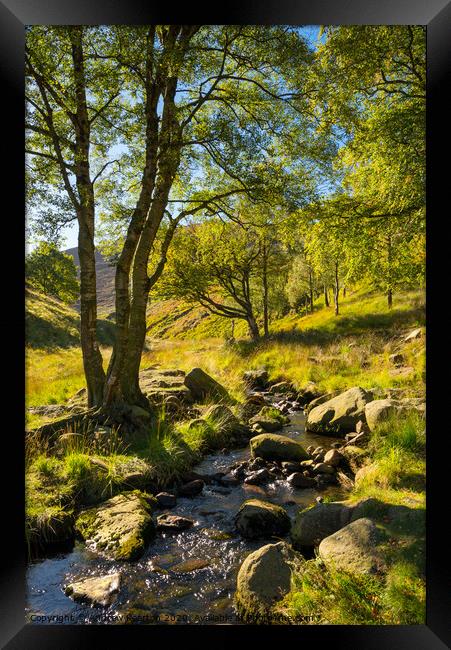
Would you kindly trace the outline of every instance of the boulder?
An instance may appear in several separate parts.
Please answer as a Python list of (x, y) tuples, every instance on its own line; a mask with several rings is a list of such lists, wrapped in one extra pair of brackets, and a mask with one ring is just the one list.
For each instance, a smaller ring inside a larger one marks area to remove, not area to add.
[(201, 493), (203, 489), (204, 485), (204, 481), (200, 479), (196, 479), (182, 485), (178, 489), (178, 494), (181, 496), (192, 497), (197, 495)]
[(281, 468), (289, 474), (295, 473), (300, 471), (300, 464), (298, 463), (287, 461), (285, 461), (281, 463)]
[(116, 495), (99, 506), (82, 511), (78, 517), (75, 524), (76, 531), (85, 541), (88, 547), (95, 551), (99, 551), (116, 560), (132, 561), (138, 559), (143, 553), (147, 544), (155, 537), (155, 525), (152, 519), (151, 499), (138, 491)]
[(265, 468), (253, 472), (246, 477), (244, 481), (247, 484), (255, 485), (259, 485), (264, 483), (270, 480), (271, 476), (268, 470)]
[(185, 530), (193, 526), (194, 522), (193, 520), (188, 518), (176, 515), (166, 514), (162, 514), (157, 517), (157, 529), (160, 530), (172, 532), (177, 532)]
[(315, 474), (334, 474), (335, 472), (334, 467), (324, 462), (320, 462), (320, 463), (315, 464), (312, 469)]
[(77, 582), (72, 583), (66, 586), (65, 591), (65, 595), (71, 597), (74, 601), (88, 603), (94, 606), (108, 607), (115, 601), (120, 588), (121, 578), (120, 573), (114, 573), (104, 576), (87, 578)]
[(305, 409), (305, 413), (307, 414), (314, 408), (330, 400), (340, 394), (341, 392), (339, 389), (334, 391), (330, 392), (321, 396), (317, 397), (306, 404)]
[(282, 381), (272, 385), (268, 391), (272, 394), (277, 394), (281, 393), (284, 394), (289, 393), (293, 393), (294, 389), (291, 383), (287, 381)]
[(355, 430), (356, 425), (359, 420), (363, 419), (366, 405), (372, 401), (373, 397), (371, 393), (359, 387), (354, 387), (325, 402), (309, 411), (306, 422), (306, 430), (319, 433), (341, 435)]
[(176, 504), (176, 496), (167, 492), (160, 492), (155, 497), (157, 501), (160, 508), (173, 508)]
[(286, 542), (279, 542), (274, 544), (267, 544), (248, 555), (240, 567), (237, 579), (237, 588), (235, 596), (235, 602), (238, 613), (243, 620), (249, 623), (265, 623), (270, 615), (271, 608), (290, 591), (291, 583), (291, 575), (294, 568), (301, 570), (303, 560)]
[(289, 516), (283, 508), (274, 504), (258, 499), (249, 499), (242, 504), (235, 518), (235, 523), (238, 530), (242, 537), (249, 539), (266, 538), (285, 536), (289, 532), (291, 524)]
[(206, 373), (200, 368), (194, 368), (185, 376), (184, 380), (185, 386), (189, 389), (195, 400), (203, 400), (208, 397), (228, 402), (232, 401), (226, 389)]
[(300, 461), (308, 459), (308, 454), (299, 443), (285, 436), (267, 433), (264, 433), (251, 438), (250, 443), (251, 455), (254, 457), (259, 456), (266, 460), (295, 461)]
[(263, 390), (268, 386), (268, 372), (262, 368), (258, 370), (251, 370), (244, 373), (243, 378), (248, 387), (252, 389)]
[(241, 423), (238, 419), (227, 406), (218, 404), (219, 405), (211, 405), (204, 414), (204, 417), (207, 421), (212, 420), (218, 425), (220, 431), (229, 436), (248, 437), (251, 435), (251, 431), (249, 427)]
[(334, 467), (338, 466), (343, 459), (343, 455), (336, 449), (332, 449), (328, 451), (327, 451), (325, 455), (324, 456), (324, 463), (326, 463), (333, 466)]
[(255, 431), (262, 432), (274, 432), (278, 431), (282, 428), (282, 424), (277, 420), (268, 418), (264, 418), (258, 415), (250, 419), (249, 421)]
[(311, 381), (304, 385), (298, 393), (297, 399), (303, 406), (309, 403), (313, 400), (319, 397), (321, 393), (316, 383)]
[(317, 484), (314, 479), (306, 476), (300, 472), (296, 472), (287, 477), (287, 482), (293, 487), (308, 488), (313, 487)]
[(365, 417), (369, 428), (372, 432), (379, 425), (386, 420), (394, 416), (407, 416), (413, 413), (423, 416), (425, 412), (425, 403), (423, 399), (408, 398), (399, 400), (393, 399), (383, 399), (370, 402), (365, 406)]
[(384, 537), (372, 520), (368, 518), (360, 518), (347, 525), (331, 535), (323, 539), (319, 545), (318, 554), (328, 567), (329, 565), (336, 569), (355, 574), (373, 574), (383, 571), (385, 565), (382, 555), (377, 547)]
[(350, 522), (353, 509), (348, 505), (341, 502), (332, 502), (328, 503), (320, 503), (299, 512), (296, 518), (291, 531), (291, 537), (294, 548), (299, 549), (303, 547), (310, 547), (317, 546), (324, 538), (329, 536), (346, 525)]

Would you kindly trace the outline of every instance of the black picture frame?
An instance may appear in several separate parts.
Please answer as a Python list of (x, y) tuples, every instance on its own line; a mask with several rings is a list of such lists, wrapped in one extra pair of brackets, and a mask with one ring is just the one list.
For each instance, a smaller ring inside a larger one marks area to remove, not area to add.
[[(263, 0), (238, 0), (206, 10), (189, 3), (169, 11), (168, 5), (141, 0), (44, 0), (3, 0), (0, 4), (0, 56), (2, 123), (3, 202), (3, 250), (11, 261), (4, 261), (1, 331), (4, 350), (2, 374), (6, 384), (2, 392), (4, 410), (11, 420), (2, 419), (3, 444), (0, 465), (4, 488), (1, 503), (2, 540), (4, 544), (0, 591), (1, 645), (7, 649), (109, 647), (113, 644), (138, 643), (137, 634), (147, 644), (191, 641), (220, 644), (228, 646), (236, 640), (246, 645), (265, 640), (280, 643), (332, 643), (334, 648), (434, 650), (451, 646), (451, 573), (445, 524), (448, 520), (447, 468), (449, 464), (449, 423), (439, 417), (448, 405), (447, 360), (449, 322), (444, 313), (445, 292), (449, 285), (449, 245), (445, 233), (450, 214), (448, 197), (451, 111), (444, 92), (451, 87), (451, 2), (444, 0)], [(181, 22), (211, 24), (419, 24), (427, 26), (428, 97), (427, 102), (427, 404), (427, 625), (409, 626), (277, 626), (270, 628), (247, 626), (176, 627), (118, 626), (39, 626), (25, 625), (24, 478), (23, 420), (24, 408), (24, 228), (24, 25), (36, 24), (138, 24)], [(7, 465), (13, 472), (6, 478)]]

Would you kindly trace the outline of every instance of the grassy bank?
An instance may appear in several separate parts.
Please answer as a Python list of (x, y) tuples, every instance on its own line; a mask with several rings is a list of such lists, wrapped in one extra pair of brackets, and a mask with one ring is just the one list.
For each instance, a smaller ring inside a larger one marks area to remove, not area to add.
[[(370, 497), (378, 500), (368, 514), (384, 532), (388, 541), (382, 548), (388, 568), (384, 576), (373, 575), (359, 576), (325, 567), (319, 557), (305, 563), (302, 571), (294, 574), (292, 580), (292, 589), (279, 608), (289, 616), (312, 616), (315, 623), (356, 625), (403, 624), (423, 624), (425, 620), (425, 445), (424, 420), (411, 417), (406, 419), (387, 421), (372, 434), (368, 445), (365, 463), (357, 476), (356, 486), (350, 495), (350, 502)], [(405, 506), (398, 517), (387, 518), (388, 505)]]

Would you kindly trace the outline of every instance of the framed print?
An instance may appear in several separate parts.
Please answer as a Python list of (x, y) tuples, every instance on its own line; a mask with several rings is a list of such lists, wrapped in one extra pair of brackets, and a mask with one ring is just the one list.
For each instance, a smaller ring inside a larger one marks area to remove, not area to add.
[(5, 365), (6, 387), (5, 464), (14, 468), (3, 497), (6, 549), (2, 584), (2, 640), (5, 648), (53, 648), (108, 644), (123, 635), (177, 642), (179, 634), (199, 634), (205, 643), (270, 635), (289, 641), (327, 640), (346, 648), (445, 648), (451, 642), (449, 576), (444, 529), (447, 469), (445, 332), (440, 330), (447, 301), (446, 222), (448, 107), (443, 94), (450, 81), (451, 7), (443, 0), (417, 6), (410, 2), (266, 3), (259, 9), (245, 2), (207, 13), (135, 3), (7, 2), (0, 4), (5, 145), (5, 244), (13, 262), (5, 273), (4, 347), (12, 359)]

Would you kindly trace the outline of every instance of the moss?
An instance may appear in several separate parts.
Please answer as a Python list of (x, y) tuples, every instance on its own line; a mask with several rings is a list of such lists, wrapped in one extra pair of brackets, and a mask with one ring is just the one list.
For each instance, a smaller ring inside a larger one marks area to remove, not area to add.
[(95, 550), (103, 551), (117, 560), (132, 561), (138, 559), (144, 551), (146, 546), (155, 536), (156, 530), (152, 517), (152, 508), (156, 505), (156, 501), (153, 497), (137, 490), (133, 490), (117, 495), (100, 506), (87, 509), (80, 513), (75, 524), (77, 533), (85, 540), (93, 540)]
[(277, 409), (273, 407), (269, 406), (264, 406), (259, 412), (256, 417), (260, 417), (263, 419), (275, 420), (276, 421), (283, 425), (284, 424), (289, 423), (290, 420), (289, 417), (285, 416)]

